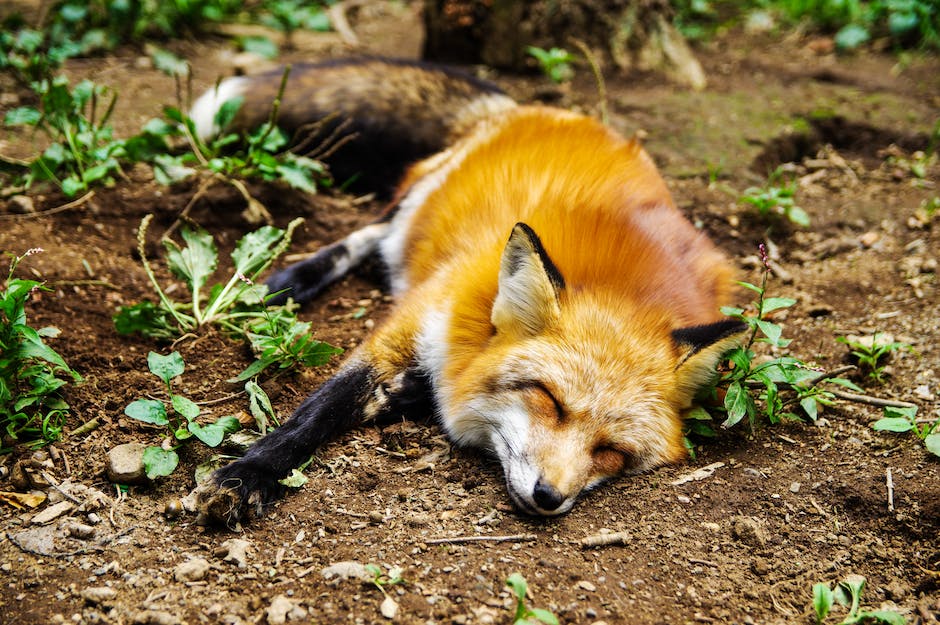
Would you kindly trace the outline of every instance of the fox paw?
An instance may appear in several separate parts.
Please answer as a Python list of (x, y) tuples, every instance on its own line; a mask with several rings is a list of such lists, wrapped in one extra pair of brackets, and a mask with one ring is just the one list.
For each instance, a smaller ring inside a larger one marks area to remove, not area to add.
[(204, 525), (215, 524), (222, 524), (231, 529), (250, 516), (261, 517), (265, 507), (274, 502), (282, 493), (284, 488), (272, 475), (257, 467), (238, 461), (216, 471), (207, 483), (197, 490), (197, 522)]

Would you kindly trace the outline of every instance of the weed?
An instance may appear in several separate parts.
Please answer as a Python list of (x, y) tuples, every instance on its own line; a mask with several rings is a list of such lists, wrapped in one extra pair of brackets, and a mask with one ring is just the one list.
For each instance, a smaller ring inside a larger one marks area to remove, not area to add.
[(800, 419), (794, 407), (798, 405), (804, 415), (815, 421), (822, 406), (832, 405), (835, 400), (834, 395), (820, 386), (823, 381), (861, 391), (858, 387), (848, 380), (827, 375), (796, 358), (788, 356), (759, 360), (752, 348), (755, 343), (765, 343), (777, 348), (786, 347), (791, 341), (782, 337), (782, 327), (768, 319), (771, 313), (795, 305), (794, 299), (766, 296), (770, 268), (766, 251), (761, 244), (760, 249), (764, 267), (760, 286), (744, 282), (738, 284), (758, 294), (754, 306), (755, 314), (746, 314), (744, 309), (733, 307), (722, 307), (722, 313), (747, 324), (750, 332), (744, 345), (731, 351), (727, 356), (731, 368), (723, 372), (713, 388), (708, 390), (702, 404), (688, 413), (688, 433), (704, 436), (715, 436), (711, 424), (713, 413), (726, 415), (721, 427), (732, 427), (746, 417), (752, 430), (756, 428), (759, 417), (763, 416), (771, 423), (777, 423), (784, 419)]
[(917, 419), (917, 407), (884, 407), (884, 416), (872, 425), (873, 429), (880, 431), (903, 432), (913, 432), (924, 444), (927, 450), (936, 456), (940, 456), (940, 418), (923, 422)]
[[(289, 138), (285, 132), (276, 126), (277, 115), (290, 69), (289, 65), (284, 74), (268, 120), (246, 136), (227, 131), (243, 103), (243, 97), (234, 98), (223, 103), (214, 117), (214, 126), (221, 131), (212, 139), (203, 141), (197, 134), (193, 120), (178, 107), (164, 107), (164, 119), (151, 120), (139, 135), (128, 141), (128, 152), (136, 160), (148, 161), (153, 165), (156, 181), (169, 185), (196, 175), (203, 177), (204, 181), (198, 195), (205, 192), (210, 185), (217, 181), (231, 185), (243, 196), (248, 206), (246, 218), (253, 222), (270, 219), (267, 210), (249, 192), (241, 180), (278, 181), (305, 192), (316, 193), (318, 186), (328, 186), (330, 181), (323, 164), (316, 160), (287, 150)], [(175, 155), (169, 153), (168, 140), (181, 135), (185, 137), (190, 150)]]
[(370, 581), (382, 594), (384, 599), (380, 607), (381, 613), (387, 618), (392, 619), (397, 613), (399, 608), (397, 602), (387, 593), (386, 586), (396, 585), (405, 583), (401, 575), (403, 570), (399, 567), (393, 567), (389, 569), (387, 574), (383, 573), (381, 568), (377, 565), (373, 564), (366, 564), (365, 569), (372, 577)]
[(846, 344), (851, 350), (851, 354), (857, 359), (860, 366), (867, 371), (869, 378), (878, 383), (882, 383), (885, 369), (884, 360), (897, 351), (913, 352), (913, 348), (910, 344), (894, 341), (890, 338), (876, 332), (871, 337), (847, 336), (837, 337), (837, 341)]
[(181, 232), (183, 247), (168, 238), (164, 240), (170, 272), (185, 282), (189, 295), (189, 302), (174, 302), (157, 281), (145, 252), (146, 229), (153, 215), (149, 215), (142, 221), (138, 234), (139, 251), (145, 271), (159, 299), (157, 304), (148, 301), (122, 307), (114, 318), (116, 328), (121, 334), (139, 333), (152, 338), (169, 340), (214, 324), (235, 337), (248, 340), (258, 359), (231, 382), (244, 381), (275, 365), (281, 369), (299, 366), (315, 366), (323, 364), (342, 350), (312, 339), (310, 323), (299, 321), (290, 306), (266, 306), (267, 288), (252, 281), (288, 248), (292, 232), (303, 220), (293, 220), (284, 231), (269, 225), (247, 234), (238, 241), (231, 257), (235, 269), (226, 284), (206, 285), (218, 266), (218, 253), (212, 236), (203, 229), (184, 227)]
[(551, 612), (547, 610), (539, 608), (529, 608), (526, 603), (528, 592), (527, 582), (521, 574), (517, 573), (512, 573), (505, 582), (512, 590), (516, 597), (516, 607), (515, 614), (513, 618), (513, 625), (528, 625), (538, 622), (548, 625), (558, 625), (559, 621), (557, 617)]
[(837, 602), (844, 607), (848, 608), (849, 612), (839, 625), (854, 625), (860, 623), (884, 623), (888, 625), (903, 625), (907, 622), (904, 616), (894, 611), (888, 610), (879, 610), (869, 611), (860, 609), (861, 598), (866, 582), (864, 577), (857, 575), (850, 575), (835, 586), (834, 590), (824, 583), (818, 583), (813, 586), (813, 604), (817, 625), (821, 625), (827, 618), (833, 605)]
[[(52, 181), (69, 197), (88, 190), (91, 185), (112, 182), (115, 175), (120, 173), (119, 159), (125, 155), (123, 141), (114, 139), (112, 129), (108, 122), (116, 101), (116, 95), (109, 94), (109, 90), (88, 80), (83, 80), (70, 89), (67, 77), (60, 76), (50, 80), (44, 79), (33, 85), (40, 98), (40, 107), (20, 107), (7, 112), (3, 121), (6, 127), (31, 126), (45, 133), (52, 143), (29, 164), (23, 183), (27, 187), (37, 182)], [(99, 115), (101, 101), (106, 101), (103, 114)]]
[(762, 187), (751, 187), (745, 190), (739, 200), (755, 207), (760, 215), (764, 217), (782, 217), (799, 226), (806, 227), (810, 226), (810, 219), (805, 210), (795, 204), (795, 199), (797, 184), (795, 180), (782, 186), (777, 183), (780, 177), (779, 172), (774, 172), (769, 178), (767, 184)]
[(192, 400), (173, 392), (172, 380), (184, 372), (185, 366), (181, 355), (175, 351), (166, 356), (151, 351), (148, 355), (148, 367), (151, 373), (164, 382), (169, 404), (153, 399), (136, 399), (123, 410), (126, 415), (142, 422), (166, 427), (176, 444), (169, 443), (165, 446), (149, 446), (144, 451), (143, 462), (148, 478), (153, 479), (171, 474), (180, 461), (176, 450), (189, 439), (194, 436), (209, 447), (216, 447), (221, 443), (225, 435), (240, 428), (239, 420), (232, 416), (223, 416), (208, 425), (201, 425), (196, 420), (202, 410)]
[(37, 330), (28, 325), (25, 306), (31, 294), (35, 291), (44, 288), (40, 282), (12, 277), (16, 268), (28, 256), (41, 252), (41, 248), (34, 248), (19, 256), (8, 254), (11, 258), (9, 271), (0, 291), (0, 425), (4, 436), (38, 446), (54, 441), (59, 437), (70, 407), (61, 397), (62, 388), (67, 384), (65, 377), (80, 383), (81, 377), (69, 367), (61, 356), (44, 342), (42, 338), (55, 337), (59, 332), (58, 328), (48, 327)]
[(543, 74), (557, 84), (570, 81), (574, 75), (574, 71), (571, 65), (577, 58), (566, 50), (554, 47), (548, 50), (533, 46), (528, 46), (526, 49), (527, 53), (536, 59)]

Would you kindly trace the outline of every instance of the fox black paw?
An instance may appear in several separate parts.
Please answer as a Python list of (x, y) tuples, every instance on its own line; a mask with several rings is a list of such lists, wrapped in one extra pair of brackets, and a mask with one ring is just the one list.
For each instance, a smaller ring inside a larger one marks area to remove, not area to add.
[(216, 471), (208, 482), (200, 488), (197, 497), (198, 522), (205, 525), (214, 524), (222, 524), (231, 529), (250, 516), (258, 517), (262, 516), (264, 508), (276, 500), (284, 491), (284, 487), (271, 475), (251, 465), (238, 461)]

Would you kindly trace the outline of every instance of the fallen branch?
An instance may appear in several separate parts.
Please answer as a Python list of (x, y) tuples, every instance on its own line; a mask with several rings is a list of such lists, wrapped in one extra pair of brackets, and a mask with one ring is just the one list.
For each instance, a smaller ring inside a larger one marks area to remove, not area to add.
[(588, 548), (618, 544), (627, 544), (633, 539), (632, 534), (625, 532), (613, 532), (591, 535), (581, 539), (580, 544), (583, 548)]
[(95, 194), (94, 189), (84, 195), (72, 201), (54, 208), (43, 211), (38, 211), (33, 213), (21, 214), (6, 214), (0, 215), (0, 220), (22, 220), (43, 217), (53, 215), (77, 207), (93, 198)]
[(862, 403), (879, 407), (917, 408), (917, 404), (909, 402), (898, 400), (885, 399), (867, 395), (834, 390), (829, 390), (830, 393), (837, 398), (858, 403)]
[(421, 541), (427, 544), (431, 545), (442, 544), (456, 544), (474, 542), (519, 542), (532, 541), (537, 539), (536, 534), (519, 534), (515, 535), (493, 536), (480, 535), (432, 539)]

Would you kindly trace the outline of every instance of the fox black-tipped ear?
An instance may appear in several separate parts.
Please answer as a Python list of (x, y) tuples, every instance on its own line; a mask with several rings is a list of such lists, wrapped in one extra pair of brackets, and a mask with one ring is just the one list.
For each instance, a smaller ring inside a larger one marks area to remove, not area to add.
[(679, 389), (685, 403), (689, 405), (697, 391), (708, 383), (716, 374), (716, 368), (722, 356), (742, 343), (744, 333), (748, 330), (747, 324), (733, 319), (729, 319), (709, 324), (694, 326), (673, 330), (671, 334), (673, 339), (680, 351), (676, 372)]
[(539, 238), (530, 226), (520, 222), (514, 227), (501, 259), (498, 282), (498, 290), (491, 314), (491, 321), (498, 331), (530, 335), (538, 333), (560, 316), (559, 296), (564, 287), (564, 279), (546, 252)]

